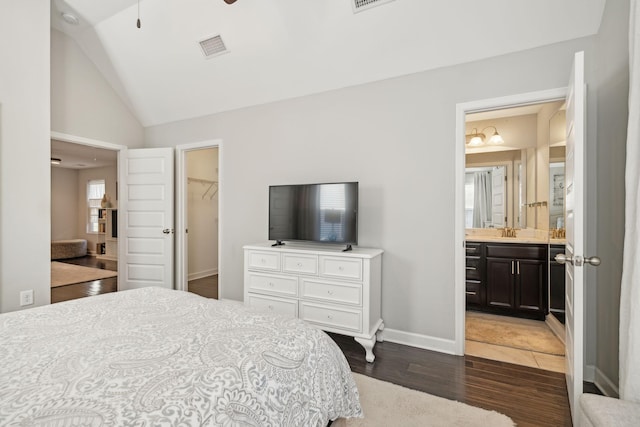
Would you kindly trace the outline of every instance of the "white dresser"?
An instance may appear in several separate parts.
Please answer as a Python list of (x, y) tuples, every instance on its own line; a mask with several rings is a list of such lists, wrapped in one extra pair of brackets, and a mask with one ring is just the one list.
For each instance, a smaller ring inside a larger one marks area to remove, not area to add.
[(369, 248), (355, 248), (351, 251), (342, 253), (341, 248), (333, 246), (288, 244), (272, 248), (271, 243), (244, 245), (244, 304), (300, 318), (319, 327), (324, 330), (354, 337), (366, 350), (366, 360), (372, 363), (374, 359), (373, 348), (377, 338), (376, 333), (384, 328), (381, 316), (381, 266), (382, 250)]

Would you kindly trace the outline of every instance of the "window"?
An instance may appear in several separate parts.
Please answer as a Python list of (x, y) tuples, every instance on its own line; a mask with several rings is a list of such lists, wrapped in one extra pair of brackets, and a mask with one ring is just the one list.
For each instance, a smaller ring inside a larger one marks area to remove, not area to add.
[(88, 210), (87, 233), (98, 233), (99, 229), (99, 213), (101, 206), (101, 201), (105, 193), (105, 180), (89, 180), (87, 187), (87, 204)]

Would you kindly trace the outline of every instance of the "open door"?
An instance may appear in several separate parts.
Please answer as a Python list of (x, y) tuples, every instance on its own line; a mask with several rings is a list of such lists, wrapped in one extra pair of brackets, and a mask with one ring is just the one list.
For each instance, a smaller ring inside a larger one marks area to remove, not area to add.
[(565, 172), (566, 202), (566, 253), (555, 256), (557, 261), (565, 264), (566, 290), (565, 289), (566, 331), (566, 381), (573, 422), (576, 426), (580, 419), (579, 398), (583, 391), (583, 380), (584, 304), (584, 283), (583, 264), (599, 265), (600, 261), (597, 257), (589, 258), (584, 256), (584, 233), (585, 179), (584, 172), (585, 150), (585, 105), (584, 52), (577, 52), (575, 56), (566, 99), (566, 168)]
[(158, 148), (154, 149), (133, 149), (127, 150), (124, 160), (122, 176), (123, 180), (121, 202), (121, 218), (125, 241), (120, 262), (123, 267), (119, 290), (131, 289), (149, 286), (173, 288), (174, 213), (174, 165), (172, 148)]

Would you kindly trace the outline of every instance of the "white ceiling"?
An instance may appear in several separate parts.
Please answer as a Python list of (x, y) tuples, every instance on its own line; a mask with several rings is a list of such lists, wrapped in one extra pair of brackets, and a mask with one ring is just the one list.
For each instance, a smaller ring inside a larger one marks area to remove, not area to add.
[(56, 167), (74, 169), (85, 169), (109, 166), (115, 166), (117, 163), (117, 151), (102, 149), (88, 146), (60, 141), (51, 139), (51, 157), (61, 159), (60, 165), (50, 165)]
[[(351, 0), (239, 0), (231, 6), (220, 0), (140, 0), (142, 29), (136, 28), (137, 0), (52, 0), (52, 26), (73, 37), (145, 126), (155, 125), (340, 88), (494, 56), (594, 34), (598, 31), (605, 0), (548, 0), (526, 1), (500, 0), (452, 0), (435, 2), (422, 0), (396, 0), (354, 15)], [(221, 35), (230, 53), (205, 60), (197, 42), (213, 35)], [(78, 27), (61, 22), (60, 11), (73, 12), (80, 20)]]

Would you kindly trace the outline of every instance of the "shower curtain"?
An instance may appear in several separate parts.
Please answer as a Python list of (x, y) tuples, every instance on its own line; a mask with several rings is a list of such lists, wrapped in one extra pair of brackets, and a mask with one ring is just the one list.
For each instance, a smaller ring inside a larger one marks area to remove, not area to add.
[(485, 228), (490, 226), (492, 219), (492, 207), (491, 203), (492, 199), (491, 172), (487, 171), (488, 172), (476, 172), (474, 175), (474, 196), (473, 219), (473, 228)]
[(620, 309), (620, 382), (619, 387), (621, 399), (640, 402), (640, 239), (640, 155), (640, 87), (640, 13), (639, 0), (630, 0), (629, 54), (630, 69), (629, 82), (629, 117), (627, 133), (625, 218), (625, 231)]

